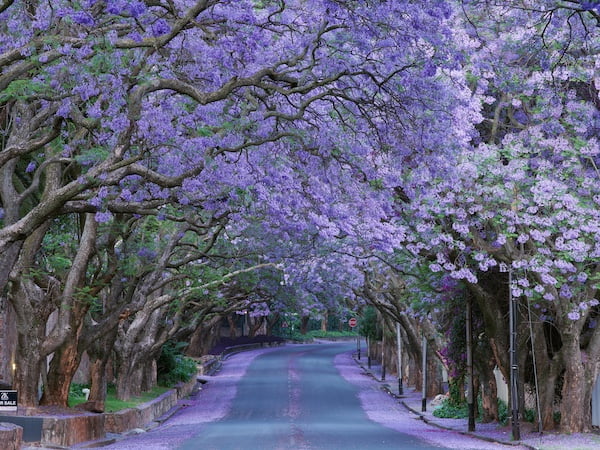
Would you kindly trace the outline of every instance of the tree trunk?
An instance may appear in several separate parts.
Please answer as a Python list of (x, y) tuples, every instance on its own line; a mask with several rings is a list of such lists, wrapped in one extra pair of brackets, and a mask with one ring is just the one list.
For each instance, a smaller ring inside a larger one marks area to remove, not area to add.
[(480, 372), (480, 377), (482, 381), (481, 395), (482, 401), (482, 422), (485, 423), (495, 422), (499, 420), (498, 402), (497, 393), (497, 386), (496, 379), (494, 374), (495, 360), (493, 357), (487, 358), (487, 364), (482, 365)]
[(579, 337), (578, 333), (568, 332), (562, 334), (563, 341), (562, 354), (565, 364), (565, 370), (562, 391), (560, 431), (564, 433), (585, 432), (590, 431), (591, 419), (591, 410), (589, 406), (591, 395), (591, 390), (586, 387), (591, 383), (586, 383), (584, 366), (582, 362), (582, 357), (579, 345)]
[(248, 316), (249, 325), (250, 325), (248, 332), (248, 336), (251, 337), (255, 337), (257, 333), (263, 324), (264, 318), (263, 316), (252, 318)]
[(306, 335), (308, 331), (309, 319), (309, 317), (307, 316), (303, 316), (301, 320), (300, 331), (300, 332), (302, 335)]
[(201, 321), (199, 326), (193, 331), (192, 335), (189, 339), (189, 344), (185, 352), (187, 356), (198, 357), (207, 354), (213, 348), (219, 337), (221, 316), (215, 316), (208, 320)]
[[(39, 399), (38, 387), (40, 378), (40, 364), (43, 358), (39, 354), (39, 347), (34, 343), (27, 343), (29, 344), (19, 343), (18, 348), (17, 355), (27, 355), (27, 358), (22, 358), (16, 362), (15, 376), (13, 382), (13, 388), (18, 391), (19, 399), (19, 406), (30, 407), (37, 406)], [(22, 336), (19, 336), (19, 341), (22, 341)]]
[(39, 404), (46, 405), (53, 405), (67, 407), (69, 391), (72, 379), (79, 365), (80, 359), (80, 355), (77, 349), (77, 339), (73, 339), (68, 341), (55, 352), (50, 365), (47, 382), (41, 399)]
[(152, 358), (144, 364), (141, 370), (141, 375), (142, 379), (141, 386), (141, 391), (145, 392), (149, 391), (153, 389), (158, 385), (157, 378), (157, 368), (156, 359)]
[(230, 334), (230, 338), (236, 338), (237, 336), (237, 327), (235, 323), (235, 321), (232, 314), (231, 314), (227, 316), (227, 320), (229, 325)]
[(142, 370), (138, 367), (132, 367), (128, 364), (124, 364), (124, 366), (121, 366), (117, 372), (116, 383), (116, 398), (123, 401), (128, 401), (133, 397), (141, 394)]
[(279, 322), (280, 318), (280, 313), (276, 313), (267, 318), (267, 325), (266, 332), (267, 336), (271, 336), (273, 331), (274, 326)]
[(105, 411), (105, 405), (107, 393), (107, 359), (103, 358), (96, 358), (91, 361), (90, 368), (90, 393), (87, 401), (82, 408), (94, 412), (100, 413)]
[(16, 364), (13, 382), (13, 386), (19, 393), (19, 405), (24, 406), (37, 406), (39, 399), (38, 389), (42, 365), (45, 361), (46, 355), (42, 353), (42, 343), (45, 336), (46, 325), (49, 314), (45, 306), (41, 308), (35, 308), (36, 305), (47, 300), (38, 286), (30, 280), (24, 278), (14, 284), (10, 297), (15, 314), (17, 333), (17, 343), (15, 353), (15, 360)]

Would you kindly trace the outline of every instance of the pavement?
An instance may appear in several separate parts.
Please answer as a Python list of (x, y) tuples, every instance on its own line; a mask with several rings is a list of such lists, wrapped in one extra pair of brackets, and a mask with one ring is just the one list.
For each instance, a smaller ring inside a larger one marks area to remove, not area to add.
[(403, 386), (403, 395), (399, 394), (398, 380), (396, 376), (388, 376), (382, 381), (382, 367), (376, 361), (372, 361), (371, 368), (367, 367), (367, 359), (364, 355), (359, 361), (354, 354), (354, 359), (374, 380), (380, 384), (380, 388), (395, 398), (405, 407), (426, 423), (443, 429), (455, 431), (465, 435), (477, 438), (483, 441), (499, 443), (508, 446), (515, 446), (524, 447), (535, 450), (600, 450), (600, 432), (594, 433), (583, 433), (561, 434), (553, 431), (539, 432), (532, 430), (532, 425), (528, 423), (520, 423), (520, 429), (521, 439), (517, 441), (512, 439), (512, 431), (510, 426), (503, 426), (496, 423), (485, 424), (476, 422), (474, 432), (468, 432), (468, 419), (449, 419), (434, 417), (433, 412), (438, 405), (432, 404), (432, 398), (427, 399), (425, 411), (421, 411), (423, 403), (421, 391), (416, 391), (412, 388)]

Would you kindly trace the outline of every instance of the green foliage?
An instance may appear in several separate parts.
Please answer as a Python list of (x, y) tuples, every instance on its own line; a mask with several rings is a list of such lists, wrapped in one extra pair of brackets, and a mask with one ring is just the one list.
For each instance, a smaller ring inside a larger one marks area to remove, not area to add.
[(523, 417), (527, 422), (534, 423), (536, 418), (537, 413), (535, 409), (525, 409)]
[(180, 343), (167, 342), (162, 348), (160, 356), (157, 361), (157, 376), (159, 385), (169, 387), (183, 381), (187, 381), (197, 373), (197, 366), (195, 361), (186, 357), (181, 353), (181, 349), (188, 344), (179, 342)]
[(329, 331), (316, 330), (308, 332), (313, 338), (349, 338), (356, 337), (357, 333), (350, 331)]
[(508, 424), (509, 415), (507, 403), (501, 400), (498, 400), (498, 411), (499, 421), (503, 426)]
[(383, 180), (379, 179), (374, 179), (369, 181), (369, 185), (375, 190), (383, 190), (384, 188)]
[(449, 384), (449, 397), (447, 401), (451, 407), (463, 407), (466, 403), (464, 397), (460, 388), (460, 384), (464, 382), (464, 380), (461, 376), (460, 378), (452, 378)]
[(449, 399), (445, 399), (442, 404), (433, 411), (433, 416), (440, 418), (468, 418), (468, 406), (466, 402), (462, 402), (461, 404), (457, 405), (453, 404)]
[(379, 332), (377, 325), (377, 315), (376, 311), (374, 307), (368, 306), (364, 311), (363, 315), (358, 322), (360, 335), (367, 337), (371, 339), (377, 339)]
[(11, 100), (23, 100), (34, 94), (41, 94), (47, 90), (47, 86), (37, 81), (34, 81), (30, 79), (19, 79), (11, 82), (0, 94), (0, 104), (4, 103)]
[(329, 331), (315, 330), (309, 331), (305, 334), (301, 334), (299, 331), (295, 330), (293, 332), (287, 333), (284, 337), (287, 339), (300, 342), (315, 339), (337, 339), (352, 338), (356, 338), (357, 334), (356, 332), (348, 331)]
[(69, 399), (73, 399), (76, 400), (81, 398), (81, 399), (85, 400), (85, 396), (82, 391), (85, 388), (89, 388), (90, 386), (89, 384), (71, 383), (69, 390)]
[(106, 147), (97, 146), (89, 148), (83, 150), (79, 156), (78, 154), (75, 158), (77, 162), (84, 166), (88, 166), (99, 162), (104, 160), (108, 157), (110, 152)]

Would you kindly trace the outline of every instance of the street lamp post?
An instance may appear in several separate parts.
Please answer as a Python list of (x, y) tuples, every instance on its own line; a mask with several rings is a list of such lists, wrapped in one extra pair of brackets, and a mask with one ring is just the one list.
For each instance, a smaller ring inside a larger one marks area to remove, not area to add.
[(385, 334), (382, 335), (381, 357), (382, 373), (381, 377), (382, 381), (384, 381), (386, 376), (386, 369), (385, 348)]
[(399, 395), (403, 395), (402, 367), (402, 347), (401, 330), (401, 326), (399, 322), (396, 322), (396, 330), (397, 350), (398, 358), (397, 362), (398, 370), (398, 389)]
[(511, 403), (511, 414), (512, 436), (513, 440), (520, 440), (519, 413), (518, 384), (518, 370), (517, 347), (517, 332), (516, 328), (517, 316), (517, 307), (516, 300), (512, 294), (512, 269), (509, 269), (509, 318), (510, 340), (510, 361)]
[(467, 400), (468, 406), (468, 431), (475, 431), (474, 398), (474, 388), (473, 365), (472, 336), (472, 305), (470, 296), (467, 295), (466, 308), (466, 334), (467, 366), (468, 394)]
[(426, 405), (427, 375), (427, 340), (425, 335), (423, 333), (422, 340), (422, 412), (426, 412)]

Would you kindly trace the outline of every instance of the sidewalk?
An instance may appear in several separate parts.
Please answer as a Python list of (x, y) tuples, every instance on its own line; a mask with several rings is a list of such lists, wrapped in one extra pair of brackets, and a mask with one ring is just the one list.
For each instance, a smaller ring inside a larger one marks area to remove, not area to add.
[(474, 432), (468, 432), (468, 419), (447, 419), (435, 417), (433, 413), (436, 406), (431, 404), (431, 398), (427, 399), (425, 412), (422, 412), (422, 393), (410, 387), (403, 386), (403, 395), (398, 394), (398, 381), (396, 376), (386, 376), (386, 380), (381, 380), (381, 365), (373, 360), (370, 370), (367, 366), (367, 359), (364, 355), (360, 360), (354, 359), (373, 379), (380, 383), (380, 388), (394, 397), (409, 410), (420, 417), (424, 421), (429, 424), (440, 428), (454, 431), (490, 442), (495, 442), (509, 446), (523, 446), (536, 450), (557, 450), (561, 449), (582, 450), (600, 450), (600, 434), (588, 433), (561, 434), (554, 432), (545, 432), (541, 434), (536, 431), (530, 431), (531, 423), (520, 423), (521, 440), (517, 441), (512, 440), (511, 426), (502, 426), (496, 423), (484, 424), (476, 422)]

